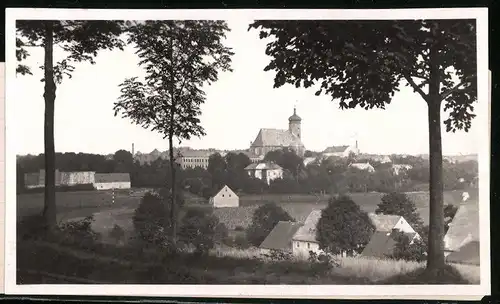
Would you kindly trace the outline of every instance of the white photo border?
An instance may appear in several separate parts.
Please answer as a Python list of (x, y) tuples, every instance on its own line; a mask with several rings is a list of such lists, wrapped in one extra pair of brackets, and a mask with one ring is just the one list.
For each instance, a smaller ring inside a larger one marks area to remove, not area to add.
[[(7, 8), (6, 13), (5, 119), (6, 125), (6, 145), (5, 149), (6, 175), (5, 248), (5, 294), (48, 295), (96, 295), (193, 297), (304, 298), (386, 298), (394, 297), (401, 299), (417, 298), (466, 299), (477, 299), (490, 294), (490, 218), (489, 214), (490, 192), (490, 115), (489, 111), (490, 95), (488, 64), (488, 8), (406, 9), (354, 9), (350, 10), (332, 9), (305, 10), (255, 9), (223, 10), (217, 9), (177, 10), (56, 9)], [(13, 144), (16, 140), (16, 131), (9, 122), (17, 118), (12, 102), (15, 98), (14, 83), (16, 75), (15, 36), (15, 20), (41, 20), (53, 19), (96, 20), (135, 20), (202, 19), (219, 20), (246, 19), (250, 21), (258, 19), (324, 19), (340, 20), (449, 19), (476, 19), (477, 29), (477, 57), (482, 59), (477, 61), (478, 101), (474, 123), (480, 124), (478, 134), (481, 144), (478, 151), (479, 167), (480, 237), (480, 268), (481, 278), (480, 285), (232, 285), (16, 285), (16, 152)]]

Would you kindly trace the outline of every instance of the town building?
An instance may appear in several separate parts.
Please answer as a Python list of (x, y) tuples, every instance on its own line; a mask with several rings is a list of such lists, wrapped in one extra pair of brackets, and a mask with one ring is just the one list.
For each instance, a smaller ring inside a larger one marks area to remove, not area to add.
[(296, 114), (296, 110), (294, 107), (294, 112), (292, 116), (289, 117), (289, 126), (287, 130), (283, 129), (270, 129), (264, 128), (260, 130), (250, 147), (250, 152), (256, 155), (265, 156), (268, 152), (285, 148), (288, 148), (294, 151), (297, 155), (302, 156), (304, 155), (305, 149), (301, 139), (301, 118)]
[(130, 189), (131, 185), (130, 174), (128, 173), (96, 173), (95, 178), (94, 187), (98, 190), (121, 189)]
[(270, 254), (272, 250), (280, 251), (286, 253), (293, 253), (292, 243), (292, 239), (295, 234), (302, 225), (301, 223), (286, 221), (281, 221), (277, 223), (277, 224), (265, 239), (259, 247), (260, 253), (263, 254)]
[(322, 152), (322, 156), (325, 158), (332, 157), (347, 158), (351, 155), (357, 155), (360, 153), (357, 142), (356, 140), (355, 146), (351, 145), (334, 146), (328, 147)]
[(454, 217), (444, 238), (445, 255), (448, 262), (471, 264), (479, 265), (480, 256), (479, 249), (479, 209), (477, 205), (476, 206), (469, 204), (462, 204), (458, 209)]
[(393, 163), (392, 168), (394, 175), (398, 175), (404, 172), (407, 172), (413, 168), (411, 165), (407, 164), (394, 164)]
[(393, 253), (394, 247), (397, 243), (395, 238), (396, 232), (403, 232), (411, 242), (422, 237), (418, 234), (414, 229), (406, 220), (404, 217), (396, 215), (390, 215), (369, 213), (369, 217), (372, 223), (375, 227), (375, 230), (368, 243), (362, 251), (361, 255), (367, 257), (386, 258)]
[(229, 207), (238, 207), (239, 205), (239, 198), (237, 194), (226, 185), (219, 191), (219, 192), (209, 199), (209, 204), (213, 206), (214, 208)]
[[(85, 184), (89, 185), (94, 183), (95, 172), (91, 171), (66, 172), (62, 172), (56, 169), (55, 172), (55, 186), (72, 186)], [(45, 170), (40, 168), (39, 172), (29, 173), (24, 174), (24, 186), (28, 189), (37, 188), (41, 188), (45, 187)]]
[(259, 163), (253, 163), (249, 165), (244, 169), (248, 174), (251, 177), (257, 178), (262, 180), (269, 185), (272, 180), (283, 178), (283, 168), (276, 164), (271, 162), (263, 162)]
[(314, 211), (313, 209), (304, 222), (304, 226), (303, 224), (292, 237), (292, 248), (293, 255), (298, 257), (305, 258), (309, 257), (310, 251), (314, 252), (319, 254), (323, 252), (319, 247), (319, 243), (316, 237), (317, 224), (320, 218), (321, 218), (322, 210), (316, 209)]
[(375, 168), (368, 162), (364, 163), (353, 163), (349, 164), (349, 167), (355, 168), (359, 170), (368, 171), (369, 173), (373, 173), (375, 172)]

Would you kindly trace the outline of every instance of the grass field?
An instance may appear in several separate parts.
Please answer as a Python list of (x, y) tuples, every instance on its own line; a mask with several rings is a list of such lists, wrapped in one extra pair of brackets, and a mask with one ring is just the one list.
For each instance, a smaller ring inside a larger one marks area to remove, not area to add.
[[(140, 199), (145, 191), (136, 190), (131, 193), (127, 191), (116, 191), (113, 204), (112, 191), (95, 191), (61, 192), (56, 193), (56, 199), (58, 211), (58, 221), (85, 217), (93, 214), (96, 220), (95, 229), (99, 232), (104, 233), (116, 224), (127, 230), (132, 229), (132, 217), (134, 209), (138, 206)], [(281, 206), (297, 221), (303, 222), (313, 209), (322, 209), (327, 205), (328, 196), (319, 197), (312, 195), (279, 195), (268, 194), (264, 195), (245, 195), (240, 197), (240, 208), (219, 208), (214, 210), (215, 215), (232, 231), (238, 226), (245, 228), (251, 223), (253, 213), (260, 204), (267, 202), (274, 202)], [(17, 196), (17, 214), (18, 218), (41, 213), (43, 209), (43, 194), (22, 194)], [(350, 196), (365, 212), (374, 212), (383, 194), (379, 193), (354, 193)], [(428, 223), (428, 193), (424, 192), (407, 193), (414, 201), (425, 223)], [(462, 191), (449, 191), (444, 193), (445, 204), (459, 205), (462, 200)], [(477, 192), (468, 191), (471, 197), (465, 204), (478, 207)], [(186, 195), (187, 205), (199, 206), (199, 199), (193, 195)]]

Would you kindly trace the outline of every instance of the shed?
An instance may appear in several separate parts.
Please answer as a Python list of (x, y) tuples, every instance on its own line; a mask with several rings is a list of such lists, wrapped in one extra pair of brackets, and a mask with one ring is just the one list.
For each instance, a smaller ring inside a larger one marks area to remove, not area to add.
[(301, 223), (286, 221), (281, 221), (277, 223), (277, 224), (265, 239), (259, 247), (262, 254), (263, 253), (268, 253), (272, 250), (277, 250), (289, 252), (292, 252), (292, 239), (294, 235), (297, 231), (302, 225)]
[(209, 203), (215, 208), (226, 207), (238, 207), (239, 205), (239, 198), (237, 194), (231, 189), (226, 185), (224, 185), (214, 196), (209, 199)]

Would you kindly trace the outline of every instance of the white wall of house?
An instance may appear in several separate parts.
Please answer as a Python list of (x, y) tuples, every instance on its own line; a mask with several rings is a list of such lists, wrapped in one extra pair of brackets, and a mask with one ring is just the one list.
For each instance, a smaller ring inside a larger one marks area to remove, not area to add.
[(239, 198), (228, 186), (224, 186), (216, 195), (211, 198), (210, 199), (210, 204), (214, 206), (215, 207), (238, 207), (239, 205)]
[(94, 183), (94, 187), (98, 190), (120, 189), (130, 189), (131, 187), (131, 182), (108, 182), (104, 183)]
[(276, 179), (283, 178), (283, 170), (281, 169), (274, 169), (272, 170), (267, 170), (267, 174), (266, 179), (267, 184), (270, 184), (271, 181)]
[(312, 251), (318, 254), (322, 253), (323, 251), (319, 249), (319, 244), (316, 242), (309, 242), (296, 240), (292, 240), (292, 249), (293, 255), (297, 257), (308, 258), (309, 256), (309, 251)]
[(91, 184), (95, 183), (95, 172), (85, 171), (81, 171), (83, 172), (61, 172), (61, 185), (69, 185), (69, 186), (81, 184)]

